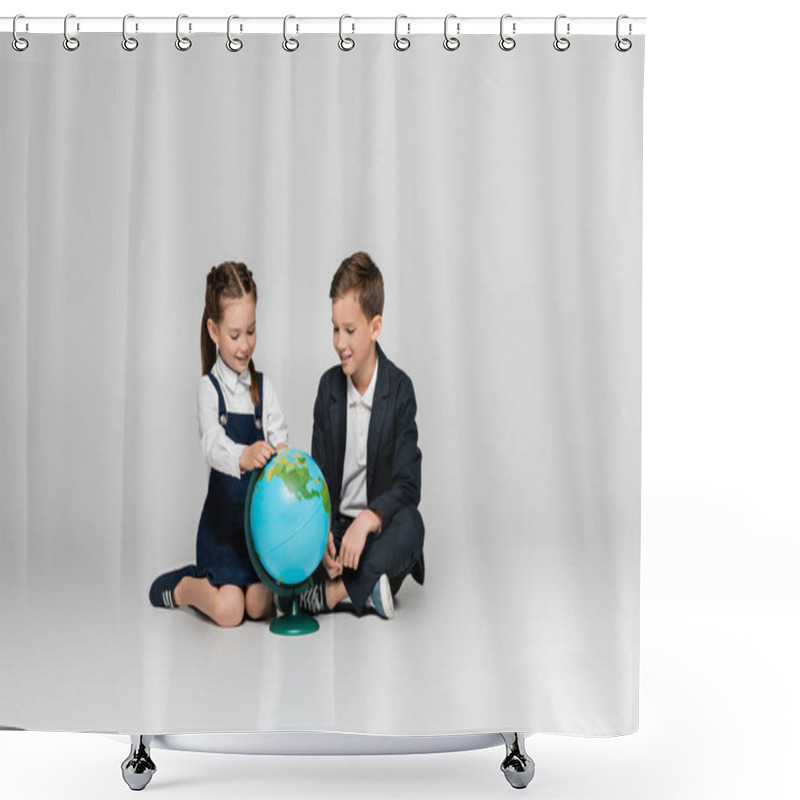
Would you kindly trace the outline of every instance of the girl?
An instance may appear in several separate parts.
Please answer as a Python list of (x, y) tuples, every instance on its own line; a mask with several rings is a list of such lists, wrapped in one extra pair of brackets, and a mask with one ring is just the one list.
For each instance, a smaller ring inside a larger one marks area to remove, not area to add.
[(253, 619), (262, 619), (273, 612), (273, 595), (259, 579), (248, 557), (244, 529), (244, 506), (251, 469), (264, 467), (275, 451), (288, 447), (288, 432), (278, 400), (269, 379), (256, 372), (252, 357), (256, 342), (256, 286), (252, 274), (243, 263), (226, 262), (212, 268), (206, 280), (206, 300), (201, 329), (201, 351), (203, 372), (198, 391), (198, 410), (201, 445), (210, 469), (208, 490), (197, 533), (196, 563), (158, 576), (150, 588), (150, 602), (155, 606), (173, 608), (190, 604), (222, 626), (231, 627), (242, 623), (245, 612)]

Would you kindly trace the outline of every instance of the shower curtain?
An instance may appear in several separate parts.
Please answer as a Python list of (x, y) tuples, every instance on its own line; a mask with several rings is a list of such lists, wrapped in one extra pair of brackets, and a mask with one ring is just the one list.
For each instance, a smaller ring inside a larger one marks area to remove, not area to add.
[[(444, 49), (441, 36), (418, 35), (404, 52), (386, 35), (360, 35), (346, 52), (335, 33), (301, 37), (293, 53), (276, 33), (245, 37), (242, 49), (229, 51), (225, 34), (198, 35), (184, 52), (167, 33), (142, 35), (135, 51), (122, 49), (119, 34), (86, 33), (72, 53), (58, 34), (37, 34), (23, 53), (2, 45), (2, 279), (0, 283), (1, 590), (0, 711), (3, 726), (45, 730), (160, 733), (297, 730), (416, 735), (512, 730), (602, 736), (633, 732), (638, 724), (643, 36), (625, 53), (611, 34), (576, 36), (562, 53), (547, 35), (524, 36), (507, 52), (493, 35), (465, 36), (457, 50)], [(208, 473), (199, 442), (196, 399), (201, 372), (198, 341), (208, 269), (226, 260), (246, 263), (258, 284), (256, 367), (270, 378), (283, 409), (292, 446), (310, 453), (314, 403), (321, 374), (339, 363), (332, 342), (330, 283), (339, 262), (356, 251), (367, 251), (383, 274), (386, 292), (379, 346), (413, 383), (422, 471), (420, 513), (424, 521), (425, 583), (406, 579), (395, 598), (395, 619), (339, 613), (319, 615), (320, 631), (303, 637), (275, 637), (262, 620), (222, 629), (193, 609), (154, 608), (147, 590), (157, 574), (192, 561)]]

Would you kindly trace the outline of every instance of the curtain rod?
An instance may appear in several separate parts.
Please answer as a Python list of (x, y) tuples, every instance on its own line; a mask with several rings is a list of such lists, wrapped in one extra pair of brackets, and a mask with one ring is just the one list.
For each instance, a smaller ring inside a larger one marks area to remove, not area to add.
[[(342, 24), (339, 17), (291, 17), (288, 30), (293, 34), (308, 34), (339, 33), (341, 24), (346, 34), (357, 33), (395, 34), (396, 18), (376, 17), (361, 17), (347, 15)], [(564, 31), (569, 24), (569, 34), (615, 35), (618, 18), (583, 18), (560, 15), (559, 30)], [(500, 17), (459, 17), (453, 14), (449, 21), (450, 30), (456, 35), (495, 34), (499, 31)], [(69, 33), (122, 33), (122, 17), (91, 17), (69, 16)], [(505, 29), (511, 35), (554, 33), (554, 17), (516, 17), (506, 16)], [(271, 33), (280, 34), (284, 33), (284, 18), (236, 17), (232, 22), (232, 31), (246, 34)], [(441, 34), (444, 29), (444, 17), (404, 17), (397, 22), (401, 35), (426, 34)], [(131, 16), (127, 23), (127, 32), (152, 33), (176, 32), (176, 17), (139, 17)], [(64, 17), (22, 17), (17, 20), (17, 33), (63, 33), (65, 25)], [(228, 17), (202, 17), (184, 16), (181, 20), (181, 30), (191, 34), (204, 33), (227, 33)], [(644, 34), (646, 17), (625, 17), (623, 25), (624, 35)], [(0, 21), (0, 32), (12, 33), (13, 17), (2, 17)]]

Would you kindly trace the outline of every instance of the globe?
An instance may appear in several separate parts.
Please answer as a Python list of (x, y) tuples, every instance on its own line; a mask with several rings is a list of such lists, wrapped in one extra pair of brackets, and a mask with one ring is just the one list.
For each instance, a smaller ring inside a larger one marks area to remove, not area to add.
[(278, 587), (294, 587), (310, 578), (322, 560), (327, 545), (331, 508), (329, 492), (320, 468), (309, 454), (297, 449), (289, 448), (278, 451), (262, 470), (255, 470), (250, 483), (246, 513), (248, 544), (254, 566), (263, 579), (261, 567)]

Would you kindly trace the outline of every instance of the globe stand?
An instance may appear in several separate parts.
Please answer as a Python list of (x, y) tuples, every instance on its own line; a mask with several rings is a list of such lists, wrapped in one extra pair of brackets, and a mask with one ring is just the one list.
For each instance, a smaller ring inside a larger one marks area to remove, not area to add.
[(317, 632), (321, 626), (315, 618), (300, 611), (299, 602), (300, 594), (314, 585), (313, 575), (298, 584), (279, 583), (263, 566), (254, 546), (250, 519), (252, 496), (259, 477), (263, 469), (256, 468), (252, 473), (245, 501), (245, 539), (251, 562), (259, 578), (273, 592), (276, 607), (278, 596), (291, 597), (291, 610), (275, 618), (269, 626), (271, 632), (278, 635), (293, 636), (304, 635)]
[(313, 617), (301, 612), (299, 608), (299, 596), (293, 595), (291, 599), (291, 610), (282, 616), (276, 617), (270, 625), (270, 632), (280, 635), (292, 636), (309, 634), (318, 631), (320, 626), (318, 621)]

